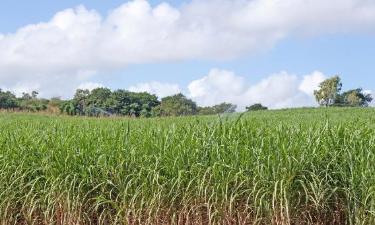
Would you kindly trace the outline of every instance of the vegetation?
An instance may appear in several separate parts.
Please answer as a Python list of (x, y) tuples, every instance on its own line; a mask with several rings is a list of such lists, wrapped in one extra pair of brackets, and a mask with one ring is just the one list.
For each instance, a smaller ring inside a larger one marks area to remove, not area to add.
[(62, 107), (62, 111), (68, 114), (73, 115), (99, 116), (112, 115), (112, 114), (137, 117), (142, 116), (147, 117), (151, 115), (152, 108), (160, 104), (156, 96), (146, 93), (136, 93), (123, 90), (117, 90), (113, 92), (107, 88), (97, 88), (91, 91), (78, 89), (75, 94), (73, 99), (65, 103)]
[(198, 109), (198, 113), (201, 115), (210, 115), (228, 113), (234, 113), (237, 107), (237, 106), (230, 103), (225, 103), (225, 102), (223, 103), (209, 107), (199, 107)]
[(264, 110), (268, 110), (268, 108), (259, 103), (255, 104), (254, 104), (245, 108), (247, 109), (245, 110), (250, 111), (257, 111)]
[(141, 119), (137, 120), (113, 118), (89, 118), (22, 114), (18, 113), (0, 113), (0, 195), (0, 224), (228, 224), (375, 224), (375, 218), (375, 111), (370, 108), (322, 108), (318, 109), (268, 111), (245, 114), (233, 114), (223, 118), (218, 116)]
[(197, 110), (197, 104), (191, 100), (187, 98), (182, 94), (181, 93), (176, 95), (166, 97), (161, 100), (161, 103), (159, 109), (158, 109), (161, 116), (175, 116), (192, 115), (196, 114)]
[(227, 113), (232, 113), (237, 109), (235, 105), (228, 103), (223, 103), (209, 107), (198, 107), (196, 103), (182, 94), (181, 93), (163, 98), (159, 101), (158, 97), (154, 95), (145, 92), (141, 93), (137, 93), (124, 90), (118, 90), (112, 91), (107, 88), (96, 88), (91, 91), (87, 90), (78, 89), (71, 100), (62, 100), (59, 98), (54, 98), (48, 99), (38, 98), (38, 92), (33, 91), (31, 94), (23, 93), (22, 97), (18, 98), (12, 93), (8, 91), (4, 92), (0, 91), (0, 109), (13, 110), (32, 112), (46, 111), (52, 113), (62, 113), (68, 115), (95, 116), (108, 116), (112, 115), (134, 117), (176, 116), (197, 115), (209, 115)]
[(341, 100), (339, 101), (345, 105), (345, 106), (360, 107), (367, 107), (369, 104), (373, 99), (371, 94), (367, 93), (367, 94), (363, 92), (364, 91), (360, 88), (352, 90), (351, 90), (344, 92), (341, 96)]
[[(97, 117), (114, 115), (118, 116), (137, 117), (183, 116), (196, 115), (210, 115), (228, 113), (234, 113), (237, 106), (226, 102), (217, 105), (211, 106), (200, 107), (193, 101), (180, 93), (172, 96), (168, 96), (160, 100), (157, 96), (145, 92), (141, 93), (136, 93), (121, 89), (113, 91), (107, 88), (96, 88), (91, 91), (87, 90), (78, 89), (71, 100), (62, 100), (59, 98), (54, 98), (48, 99), (38, 98), (38, 92), (34, 91), (31, 94), (27, 93), (23, 93), (22, 97), (18, 98), (12, 93), (8, 91), (5, 92), (0, 89), (0, 109), (15, 111), (20, 111), (35, 112), (44, 111), (52, 113), (60, 113), (68, 115), (93, 116)], [(367, 107), (373, 99), (370, 93), (366, 93), (360, 88), (351, 90), (341, 93), (342, 87), (341, 79), (338, 75), (322, 82), (319, 86), (319, 89), (314, 92), (317, 102), (322, 106)], [(246, 107), (247, 111), (267, 110), (268, 108), (259, 103)]]
[(324, 81), (319, 85), (319, 89), (314, 92), (317, 102), (322, 106), (342, 106), (363, 107), (367, 107), (373, 99), (371, 94), (365, 94), (361, 88), (359, 88), (341, 93), (342, 87), (341, 79), (339, 76), (335, 76)]
[(324, 81), (319, 85), (319, 90), (314, 91), (314, 94), (319, 104), (323, 106), (328, 106), (333, 105), (338, 102), (339, 96), (341, 94), (339, 94), (342, 88), (341, 78), (339, 76), (335, 76)]
[(116, 115), (142, 117), (150, 117), (152, 109), (160, 104), (156, 96), (146, 93), (137, 93), (121, 90), (112, 91), (107, 88), (97, 88), (91, 91), (78, 89), (74, 95), (73, 99), (64, 101), (58, 98), (44, 99), (38, 97), (38, 92), (32, 92), (32, 94), (25, 93), (19, 98), (10, 92), (2, 92), (0, 89), (0, 109), (15, 110), (27, 111), (31, 112), (44, 111), (54, 112), (58, 111), (65, 114), (70, 115), (101, 116)]
[(8, 91), (7, 92), (3, 92), (0, 88), (0, 108), (3, 109), (14, 109), (18, 106), (17, 101), (17, 99), (15, 95)]

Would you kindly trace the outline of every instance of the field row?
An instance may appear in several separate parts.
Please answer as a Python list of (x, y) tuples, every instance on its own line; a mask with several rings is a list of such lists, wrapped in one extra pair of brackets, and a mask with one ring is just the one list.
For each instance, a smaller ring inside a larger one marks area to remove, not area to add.
[(321, 109), (287, 110), (202, 117), (135, 119), (107, 118), (101, 119), (0, 113), (0, 224), (214, 224), (375, 224), (375, 111), (371, 109)]

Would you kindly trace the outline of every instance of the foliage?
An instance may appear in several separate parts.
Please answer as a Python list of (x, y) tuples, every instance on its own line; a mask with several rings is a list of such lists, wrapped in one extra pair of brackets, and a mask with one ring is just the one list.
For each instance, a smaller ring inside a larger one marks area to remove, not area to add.
[(268, 108), (259, 103), (255, 103), (257, 104), (254, 104), (245, 108), (247, 109), (245, 110), (250, 111), (255, 111), (268, 110)]
[(19, 108), (24, 111), (35, 112), (47, 110), (50, 100), (41, 98), (37, 98), (39, 93), (33, 90), (31, 94), (25, 93), (23, 93), (22, 97), (19, 99), (18, 100)]
[[(92, 90), (84, 90), (80, 89), (76, 90), (73, 98), (69, 100), (62, 100), (56, 97), (49, 99), (39, 98), (37, 90), (30, 93), (23, 93), (21, 97), (17, 98), (14, 94), (9, 91), (5, 92), (0, 89), (0, 109), (6, 109), (22, 111), (35, 112), (45, 111), (51, 113), (56, 114), (60, 113), (68, 115), (72, 115), (91, 116), (96, 117), (117, 115), (117, 116), (140, 117), (180, 116), (197, 115), (211, 115), (235, 112), (236, 105), (224, 102), (213, 106), (198, 107), (196, 103), (182, 94), (171, 95), (159, 100), (157, 96), (146, 92), (136, 93), (121, 89), (113, 91), (107, 88), (97, 88)], [(367, 107), (373, 99), (370, 93), (366, 93), (360, 88), (351, 90), (341, 93), (342, 85), (340, 77), (336, 76), (322, 82), (314, 93), (317, 101), (323, 106), (334, 106)], [(247, 111), (267, 110), (268, 108), (259, 103), (246, 107)]]
[(85, 109), (88, 105), (88, 97), (90, 93), (90, 91), (88, 90), (78, 89), (75, 94), (72, 100), (64, 109), (66, 109), (68, 110), (75, 115), (75, 114), (84, 115)]
[[(27, 93), (23, 93), (21, 98), (18, 98), (10, 92), (2, 92), (0, 89), (0, 109), (17, 109), (30, 112), (45, 111), (56, 113), (60, 112), (68, 115), (97, 116), (109, 116), (114, 115), (136, 117), (143, 117), (162, 116), (175, 115), (179, 116), (184, 115), (193, 115), (197, 113), (197, 107), (196, 103), (181, 94), (167, 97), (160, 102), (157, 96), (146, 92), (136, 93), (120, 89), (113, 91), (107, 88), (96, 88), (91, 91), (87, 90), (77, 89), (72, 100), (62, 100), (59, 98), (54, 98), (48, 99), (38, 98), (38, 92), (34, 91), (31, 94)], [(234, 106), (228, 103), (224, 103), (211, 108), (217, 113), (228, 110), (233, 111)]]
[(15, 95), (8, 91), (5, 92), (0, 89), (0, 108), (3, 109), (14, 109), (18, 107), (18, 104), (17, 99)]
[(316, 99), (318, 103), (322, 106), (328, 106), (333, 105), (337, 102), (339, 98), (340, 92), (342, 88), (341, 78), (338, 76), (334, 76), (334, 77), (327, 79), (320, 84), (319, 86), (319, 90), (315, 90), (314, 93)]
[(48, 102), (47, 107), (47, 111), (50, 113), (59, 114), (57, 113), (61, 112), (60, 108), (63, 103), (63, 99), (62, 101), (60, 97), (52, 97)]
[(0, 224), (91, 224), (95, 225), (116, 224), (208, 224), (370, 224), (375, 224), (374, 206), (375, 202), (375, 153), (374, 148), (375, 126), (375, 110), (370, 108), (330, 108), (324, 109), (289, 110), (258, 112), (240, 115), (236, 114), (221, 121), (216, 116), (145, 119), (136, 120), (113, 118), (96, 119), (55, 116), (0, 113), (0, 144), (2, 150), (0, 156)]
[(69, 115), (73, 116), (74, 115), (78, 115), (80, 111), (77, 107), (76, 104), (77, 103), (73, 100), (70, 100), (66, 101), (62, 101), (59, 108), (61, 112), (66, 114)]
[(345, 106), (360, 107), (367, 107), (372, 100), (373, 100), (372, 95), (368, 93), (364, 93), (362, 89), (360, 88), (356, 89), (347, 91), (342, 94), (342, 100)]
[(160, 111), (162, 116), (178, 116), (193, 115), (197, 113), (197, 107), (196, 103), (191, 100), (187, 98), (182, 94), (181, 93), (175, 95), (166, 97), (161, 100)]
[(341, 93), (342, 85), (341, 80), (339, 76), (335, 76), (324, 81), (319, 85), (319, 90), (314, 91), (314, 94), (318, 103), (322, 106), (339, 106), (362, 107), (367, 107), (373, 99), (371, 94), (366, 93), (365, 94), (361, 88), (351, 90)]
[(230, 103), (224, 103), (226, 102), (217, 105), (205, 107), (198, 107), (198, 114), (201, 115), (210, 115), (226, 113), (233, 113), (237, 107), (237, 106)]
[(118, 115), (140, 117), (150, 117), (152, 114), (152, 108), (160, 104), (156, 96), (145, 92), (139, 93), (130, 92), (125, 90), (117, 90), (112, 92), (109, 88), (96, 88), (91, 91), (87, 90), (77, 90), (73, 100), (64, 104), (61, 108), (63, 113), (72, 114), (76, 114), (90, 116), (101, 116)]

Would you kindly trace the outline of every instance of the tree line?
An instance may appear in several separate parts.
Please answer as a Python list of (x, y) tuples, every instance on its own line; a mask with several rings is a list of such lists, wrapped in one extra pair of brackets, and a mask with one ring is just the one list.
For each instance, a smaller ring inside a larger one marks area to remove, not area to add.
[(193, 101), (180, 93), (175, 95), (165, 97), (159, 100), (157, 96), (146, 92), (142, 92), (138, 93), (120, 89), (113, 91), (107, 88), (97, 88), (90, 91), (80, 89), (76, 90), (73, 98), (68, 100), (63, 100), (59, 98), (55, 98), (47, 99), (38, 97), (38, 92), (34, 91), (30, 94), (25, 92), (21, 97), (17, 97), (9, 91), (2, 91), (0, 88), (0, 109), (25, 111), (34, 112), (44, 111), (56, 113), (58, 112), (69, 115), (94, 116), (108, 116), (113, 115), (135, 117), (177, 116), (192, 115), (207, 115), (236, 112), (236, 105), (224, 102), (217, 105), (206, 107), (200, 107)]
[[(237, 106), (233, 104), (224, 102), (218, 105), (202, 107), (198, 106), (197, 103), (180, 93), (175, 95), (165, 97), (159, 100), (158, 96), (145, 92), (132, 92), (121, 89), (113, 91), (107, 88), (98, 88), (91, 90), (77, 89), (73, 98), (68, 100), (63, 100), (59, 98), (55, 98), (47, 99), (38, 97), (38, 92), (34, 91), (31, 93), (23, 93), (21, 97), (16, 97), (12, 92), (0, 90), (0, 109), (26, 111), (32, 112), (45, 111), (53, 113), (61, 113), (69, 115), (94, 116), (106, 116), (113, 115), (135, 117), (181, 116), (188, 115), (209, 115), (235, 112)], [(360, 88), (349, 90), (342, 93), (342, 84), (339, 76), (335, 76), (322, 82), (314, 93), (317, 102), (322, 106), (329, 107), (336, 106), (367, 107), (373, 99), (371, 94), (365, 92)], [(247, 111), (267, 110), (268, 108), (259, 103), (250, 106), (246, 107)]]
[(318, 90), (314, 91), (315, 97), (320, 106), (330, 107), (334, 106), (355, 107), (367, 107), (372, 102), (373, 98), (371, 94), (364, 92), (362, 88), (358, 88), (349, 90), (344, 92), (342, 90), (343, 85), (339, 76), (334, 76), (334, 77), (327, 79), (320, 84)]

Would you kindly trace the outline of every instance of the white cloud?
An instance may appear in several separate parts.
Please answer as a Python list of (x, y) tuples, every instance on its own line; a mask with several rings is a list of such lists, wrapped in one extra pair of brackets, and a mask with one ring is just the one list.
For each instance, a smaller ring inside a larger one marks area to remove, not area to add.
[(309, 75), (305, 75), (303, 80), (299, 87), (299, 89), (309, 95), (312, 95), (314, 92), (315, 89), (316, 91), (320, 83), (324, 81), (326, 78), (326, 76), (322, 73), (318, 71), (314, 71), (313, 73)]
[(77, 89), (90, 90), (90, 91), (96, 88), (104, 87), (105, 86), (99, 83), (91, 82), (87, 82), (80, 84), (77, 88)]
[(137, 84), (128, 88), (129, 91), (136, 92), (146, 92), (157, 95), (157, 96), (161, 98), (167, 96), (179, 93), (181, 92), (179, 85), (175, 84), (157, 82), (153, 81), (155, 82), (141, 83)]
[(234, 98), (239, 95), (243, 93), (245, 89), (245, 79), (242, 77), (236, 76), (233, 72), (224, 70), (212, 69), (207, 76), (197, 80), (191, 82), (188, 86), (189, 93), (190, 97), (198, 101), (200, 105), (212, 105), (218, 103), (220, 100), (221, 102), (226, 101), (231, 102), (235, 100)]
[(27, 85), (21, 84), (18, 83), (11, 87), (4, 87), (0, 88), (1, 89), (3, 89), (7, 91), (10, 91), (16, 95), (16, 96), (20, 97), (24, 94), (22, 93), (31, 93), (33, 91), (39, 90), (40, 86), (39, 84), (35, 83), (28, 83)]
[(135, 0), (126, 3), (112, 10), (106, 17), (93, 10), (89, 10), (82, 6), (72, 9), (67, 9), (55, 14), (51, 20), (19, 28), (15, 33), (0, 34), (0, 83), (7, 88), (18, 86), (27, 86), (34, 82), (45, 95), (53, 95), (66, 93), (83, 82), (94, 82), (88, 77), (78, 75), (83, 71), (93, 71), (101, 73), (135, 63), (139, 63), (196, 59), (225, 59), (239, 56), (246, 53), (253, 53), (270, 47), (279, 41), (288, 37), (298, 35), (315, 35), (342, 32), (374, 32), (375, 20), (375, 1), (365, 0), (282, 0), (210, 0), (204, 1), (194, 0), (177, 8), (165, 3), (152, 7), (146, 0)]
[(247, 83), (244, 77), (238, 76), (232, 72), (223, 70), (212, 69), (208, 75), (200, 79), (191, 82), (188, 87), (188, 95), (200, 105), (208, 106), (224, 102), (230, 102), (238, 105), (239, 110), (243, 110), (246, 106), (257, 103), (261, 103), (271, 108), (299, 107), (302, 106), (316, 106), (312, 92), (316, 89), (318, 80), (325, 77), (323, 74), (317, 71), (309, 75), (305, 75), (302, 79), (296, 75), (290, 74), (286, 72), (282, 72), (271, 75), (255, 84)]
[(319, 71), (315, 71), (308, 75), (300, 76), (288, 73), (284, 71), (271, 75), (256, 83), (249, 83), (244, 77), (236, 75), (233, 71), (222, 70), (218, 69), (211, 69), (208, 74), (199, 79), (191, 81), (186, 88), (180, 88), (178, 84), (157, 82), (139, 83), (128, 88), (130, 91), (139, 92), (145, 91), (163, 97), (183, 92), (190, 98), (197, 102), (201, 106), (210, 106), (224, 102), (228, 102), (238, 105), (238, 110), (244, 110), (246, 106), (257, 103), (261, 103), (273, 109), (280, 108), (292, 107), (313, 106), (317, 105), (312, 92), (317, 89), (320, 82), (327, 77)]

